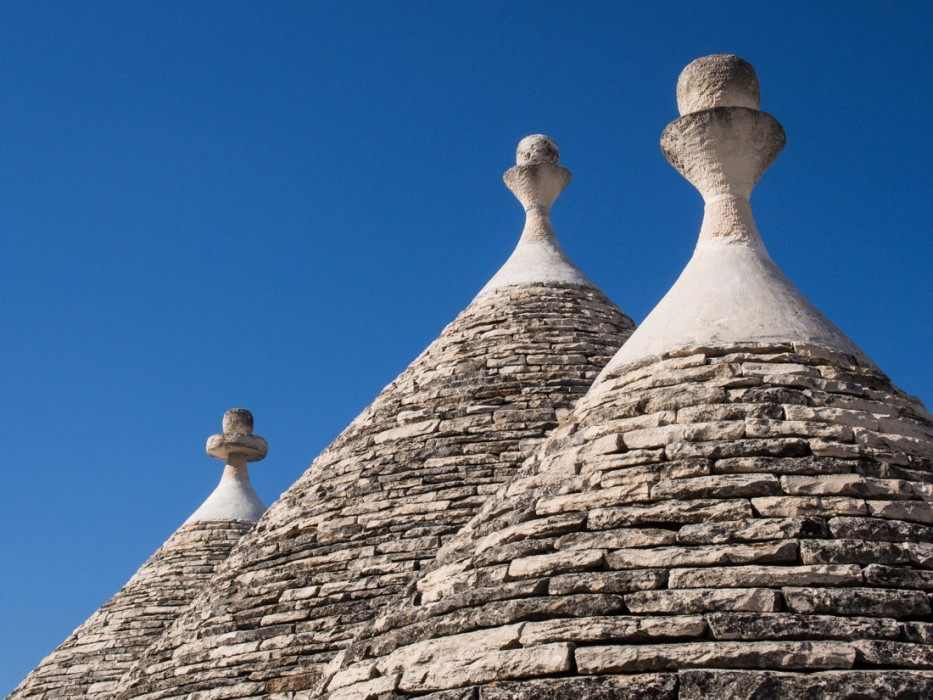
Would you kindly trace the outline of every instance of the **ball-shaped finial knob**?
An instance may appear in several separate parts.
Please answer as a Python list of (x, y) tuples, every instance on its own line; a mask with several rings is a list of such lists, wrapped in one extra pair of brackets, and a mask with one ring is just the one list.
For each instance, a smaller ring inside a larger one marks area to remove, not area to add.
[(760, 105), (759, 83), (754, 68), (747, 61), (733, 54), (717, 54), (698, 58), (686, 66), (680, 74), (677, 84), (677, 104), (681, 115), (719, 107), (743, 107), (758, 110)]
[(516, 150), (516, 165), (530, 165), (542, 163), (559, 164), (559, 149), (556, 143), (549, 136), (542, 134), (532, 134), (521, 139)]
[(253, 415), (249, 410), (242, 408), (232, 408), (224, 413), (222, 424), (222, 429), (224, 434), (241, 434), (250, 435), (253, 431)]

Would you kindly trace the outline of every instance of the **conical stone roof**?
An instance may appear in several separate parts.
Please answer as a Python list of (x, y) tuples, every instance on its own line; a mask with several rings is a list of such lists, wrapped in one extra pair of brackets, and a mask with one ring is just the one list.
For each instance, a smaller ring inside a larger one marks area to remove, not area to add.
[(662, 135), (662, 149), (672, 165), (698, 187), (707, 203), (699, 243), (684, 273), (519, 476), (492, 498), (471, 523), (447, 543), (411, 592), (410, 603), (388, 611), (360, 634), (325, 683), (330, 700), (416, 697), (482, 700), (549, 698), (933, 698), (933, 506), (933, 421), (920, 403), (902, 393), (837, 329), (809, 304), (770, 260), (755, 226), (748, 200), (753, 185), (784, 144), (784, 133), (774, 118), (758, 110), (758, 82), (750, 65), (734, 56), (710, 56), (688, 65), (677, 86), (681, 115)]
[(120, 591), (93, 614), (31, 672), (13, 692), (10, 698), (96, 698), (109, 696), (122, 676), (148, 647), (190, 602), (208, 580), (218, 563), (225, 559), (233, 546), (256, 522), (264, 509), (249, 480), (247, 462), (262, 459), (266, 452), (265, 439), (252, 435), (253, 417), (246, 409), (234, 409), (224, 414), (223, 434), (213, 435), (207, 442), (208, 453), (226, 462), (219, 485), (208, 498), (139, 569)]
[(514, 254), (475, 299), (407, 369), (315, 460), (303, 476), (270, 508), (255, 530), (241, 541), (205, 591), (121, 683), (120, 697), (171, 697), (204, 691), (204, 697), (242, 698), (297, 692), (302, 698), (319, 680), (323, 670), (366, 622), (400, 595), (444, 540), (465, 524), (566, 414), (633, 329), (633, 324), (568, 260), (558, 244), (548, 219), (548, 209), (569, 180), (569, 172), (559, 164), (556, 144), (538, 134), (519, 143), (516, 165), (505, 174), (505, 182), (527, 210), (526, 224)]

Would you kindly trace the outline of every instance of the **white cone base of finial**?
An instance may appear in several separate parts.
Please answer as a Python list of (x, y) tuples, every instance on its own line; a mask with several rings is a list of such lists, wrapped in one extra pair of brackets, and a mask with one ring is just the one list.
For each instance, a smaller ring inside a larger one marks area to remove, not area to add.
[(500, 288), (518, 285), (549, 284), (561, 284), (587, 286), (594, 286), (583, 272), (572, 263), (553, 236), (541, 237), (523, 235), (513, 252), (500, 269), (478, 294), (477, 298)]
[(266, 509), (253, 488), (249, 478), (247, 468), (227, 465), (219, 483), (215, 489), (195, 512), (186, 520), (185, 524), (196, 522), (236, 520), (252, 522), (258, 521)]
[(692, 258), (673, 286), (637, 329), (604, 370), (604, 375), (614, 369), (650, 356), (661, 355), (686, 346), (718, 346), (735, 343), (751, 343), (792, 342), (818, 345), (855, 356), (866, 363), (871, 362), (847, 336), (816, 309), (786, 277), (771, 259), (760, 240), (749, 242), (714, 240), (699, 242)]

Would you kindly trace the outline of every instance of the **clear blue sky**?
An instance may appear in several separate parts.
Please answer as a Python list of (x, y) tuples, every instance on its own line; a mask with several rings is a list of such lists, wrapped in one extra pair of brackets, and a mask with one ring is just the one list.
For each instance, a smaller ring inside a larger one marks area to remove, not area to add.
[(760, 72), (763, 104), (786, 128), (789, 145), (755, 191), (755, 212), (772, 254), (801, 288), (906, 390), (933, 401), (930, 134), (933, 14), (931, 3), (490, 3), (224, 3), (24, 2), (6, 5), (0, 33), (0, 306), (4, 483), (0, 500), (0, 615), (6, 631), (0, 661), (0, 693), (7, 690), (115, 590), (214, 487), (220, 467), (202, 452), (228, 406), (249, 406), (272, 449), (253, 472), (259, 494), (271, 503), (317, 454), (465, 305), (510, 252), (521, 226), (521, 209), (499, 181), (520, 136), (541, 130), (555, 137), (575, 178), (555, 208), (554, 221), (570, 256), (627, 312), (639, 321), (668, 288), (691, 253), (701, 214), (700, 197), (663, 161), (657, 145), (660, 132), (676, 115), (674, 84), (680, 68), (698, 55), (731, 50), (750, 60)]

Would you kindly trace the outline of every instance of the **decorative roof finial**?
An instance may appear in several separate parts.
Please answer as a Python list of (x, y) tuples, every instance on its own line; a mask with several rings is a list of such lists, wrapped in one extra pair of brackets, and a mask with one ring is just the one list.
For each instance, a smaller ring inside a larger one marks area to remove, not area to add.
[(591, 282), (567, 257), (559, 245), (550, 222), (549, 209), (571, 179), (571, 172), (560, 164), (559, 149), (555, 141), (545, 134), (532, 134), (521, 139), (516, 150), (516, 165), (508, 169), (503, 176), (505, 184), (521, 203), (526, 212), (526, 220), (519, 243), (505, 264), (480, 292), (479, 296), (501, 287), (542, 283), (559, 283), (592, 286)]
[(224, 471), (219, 484), (211, 494), (186, 522), (235, 520), (256, 521), (266, 509), (250, 483), (247, 463), (263, 460), (268, 450), (266, 439), (253, 434), (253, 415), (248, 409), (234, 408), (225, 412), (222, 421), (222, 433), (211, 435), (206, 442), (206, 454), (225, 462)]
[(677, 84), (677, 101), (681, 116), (666, 127), (661, 136), (661, 148), (668, 162), (700, 191), (705, 203), (704, 217), (694, 254), (676, 282), (603, 371), (604, 376), (623, 364), (686, 347), (723, 345), (742, 342), (814, 344), (854, 355), (870, 362), (851, 340), (812, 306), (771, 260), (759, 234), (749, 201), (753, 187), (785, 145), (784, 130), (774, 117), (759, 110), (759, 83), (751, 64), (729, 53), (695, 59), (682, 71)]

